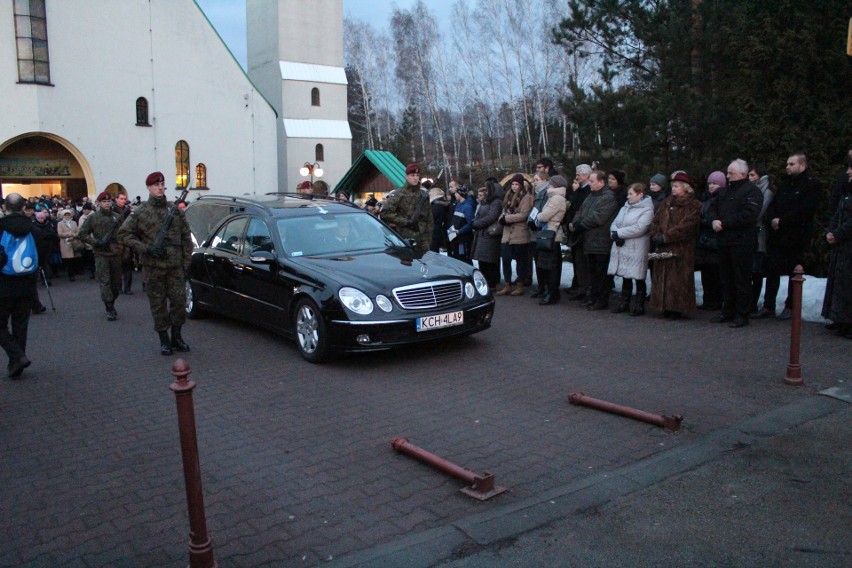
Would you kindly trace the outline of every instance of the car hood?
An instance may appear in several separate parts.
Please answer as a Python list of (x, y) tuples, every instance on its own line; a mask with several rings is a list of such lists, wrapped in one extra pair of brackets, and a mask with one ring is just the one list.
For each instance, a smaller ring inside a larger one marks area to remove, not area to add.
[(406, 249), (388, 249), (383, 251), (331, 257), (327, 256), (301, 257), (289, 260), (306, 270), (322, 273), (326, 278), (334, 280), (342, 286), (352, 286), (370, 294), (382, 292), (389, 293), (392, 289), (400, 286), (452, 278), (469, 278), (473, 268), (465, 263), (434, 252), (421, 253)]

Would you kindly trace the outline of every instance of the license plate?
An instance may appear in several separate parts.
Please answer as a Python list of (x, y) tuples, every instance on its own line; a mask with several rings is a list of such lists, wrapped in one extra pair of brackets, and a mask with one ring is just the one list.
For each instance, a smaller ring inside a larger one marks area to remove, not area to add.
[(417, 318), (416, 322), (417, 330), (418, 332), (447, 327), (461, 325), (464, 323), (463, 319), (464, 315), (463, 311), (454, 312)]

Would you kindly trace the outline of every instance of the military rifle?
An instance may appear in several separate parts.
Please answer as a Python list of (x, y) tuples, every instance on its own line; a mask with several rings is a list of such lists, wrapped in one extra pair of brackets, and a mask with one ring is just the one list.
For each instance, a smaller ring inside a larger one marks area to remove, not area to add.
[(120, 216), (115, 219), (110, 229), (96, 244), (98, 246), (102, 248), (107, 248), (115, 233), (130, 214), (131, 208), (128, 203)]
[[(158, 232), (152, 245), (155, 250), (163, 250), (165, 239), (174, 217), (179, 209), (177, 205), (173, 204), (169, 209)], [(191, 188), (188, 184), (182, 192), (176, 201), (185, 201)]]

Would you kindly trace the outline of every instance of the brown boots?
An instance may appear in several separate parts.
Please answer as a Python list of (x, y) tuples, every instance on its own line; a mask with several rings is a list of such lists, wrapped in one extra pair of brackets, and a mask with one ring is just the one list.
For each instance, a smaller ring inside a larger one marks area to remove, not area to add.
[(509, 295), (512, 290), (511, 284), (506, 283), (500, 290), (495, 293), (495, 296), (502, 296)]

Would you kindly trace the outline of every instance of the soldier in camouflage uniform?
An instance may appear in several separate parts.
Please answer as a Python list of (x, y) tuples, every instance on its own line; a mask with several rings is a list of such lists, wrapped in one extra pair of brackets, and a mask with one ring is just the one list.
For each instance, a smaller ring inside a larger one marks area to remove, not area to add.
[[(158, 171), (147, 176), (146, 185), (150, 195), (148, 201), (135, 208), (119, 230), (119, 242), (139, 252), (146, 279), (146, 290), (149, 300), (155, 328), (159, 335), (162, 355), (171, 355), (173, 351), (186, 352), (191, 350), (181, 337), (181, 328), (186, 319), (186, 303), (185, 280), (190, 265), (193, 248), (189, 227), (181, 210), (167, 201), (165, 194), (164, 175)], [(175, 211), (161, 244), (156, 243), (158, 235), (170, 210)], [(171, 340), (167, 333), (171, 327)]]
[[(420, 187), (420, 173), (418, 164), (409, 164), (406, 168), (406, 185), (395, 190), (393, 195), (388, 198), (380, 213), (380, 218), (398, 232), (402, 237), (415, 240), (415, 248), (421, 252), (428, 252), (433, 230), (433, 219), (427, 191)], [(419, 207), (419, 212), (416, 219), (411, 218)]]
[(89, 215), (79, 231), (79, 239), (93, 247), (95, 258), (95, 276), (100, 286), (102, 300), (106, 308), (108, 321), (113, 321), (117, 319), (117, 313), (114, 304), (121, 290), (122, 274), (121, 265), (125, 247), (116, 241), (118, 228), (124, 219), (112, 210), (112, 196), (104, 190), (96, 199), (98, 208), (96, 213)]

